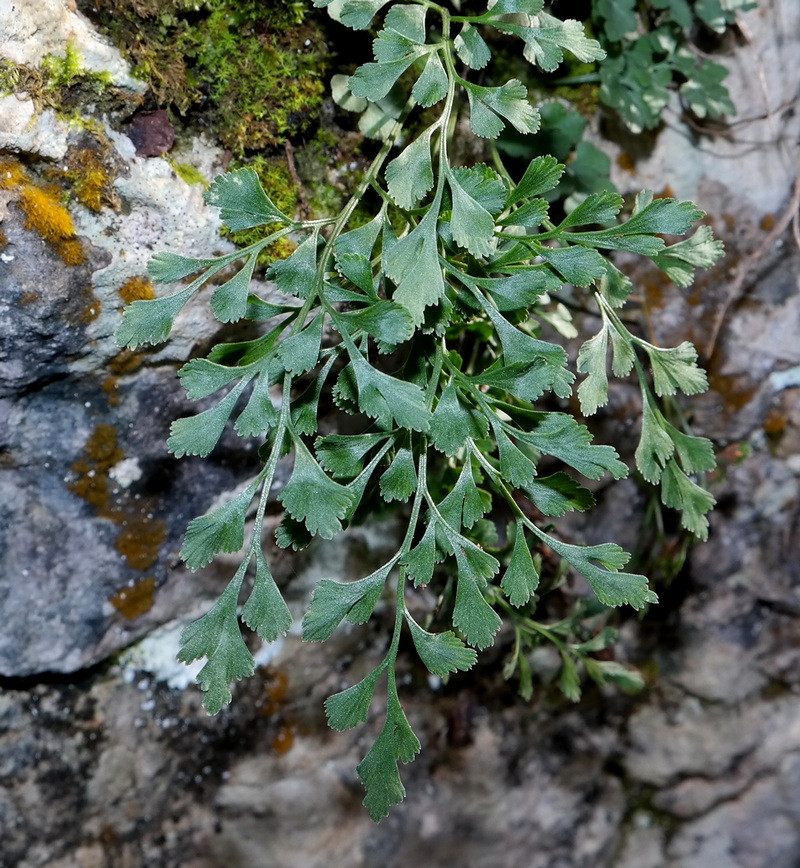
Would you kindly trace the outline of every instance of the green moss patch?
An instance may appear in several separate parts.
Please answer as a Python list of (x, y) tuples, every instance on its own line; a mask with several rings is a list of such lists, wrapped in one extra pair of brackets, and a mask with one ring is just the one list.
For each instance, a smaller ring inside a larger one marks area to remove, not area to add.
[(329, 57), (322, 30), (304, 3), (282, 0), (265, 3), (260, 0), (130, 0), (92, 0), (78, 5), (107, 34), (134, 65), (134, 74), (148, 82), (158, 106), (185, 114), (201, 108), (213, 131), (223, 145), (235, 154), (276, 146), (285, 139), (305, 132), (313, 121), (324, 95), (326, 70)]

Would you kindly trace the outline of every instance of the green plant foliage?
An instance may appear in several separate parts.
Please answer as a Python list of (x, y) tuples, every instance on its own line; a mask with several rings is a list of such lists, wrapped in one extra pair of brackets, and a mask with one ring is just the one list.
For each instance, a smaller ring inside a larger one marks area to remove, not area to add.
[(693, 35), (704, 30), (721, 34), (735, 22), (737, 13), (754, 8), (756, 4), (749, 0), (612, 0), (596, 0), (592, 8), (593, 21), (599, 31), (600, 40), (609, 57), (599, 68), (600, 96), (604, 103), (618, 112), (630, 129), (635, 132), (656, 127), (669, 100), (671, 91), (677, 90), (685, 108), (699, 118), (718, 118), (735, 112), (731, 97), (723, 82), (728, 73), (723, 66), (711, 60), (691, 43)]
[[(339, 213), (323, 220), (298, 221), (275, 206), (253, 170), (241, 169), (217, 178), (205, 195), (234, 232), (268, 224), (276, 230), (236, 253), (216, 259), (190, 259), (165, 252), (154, 257), (150, 271), (160, 283), (193, 280), (165, 297), (127, 307), (118, 342), (130, 347), (164, 340), (179, 309), (211, 276), (239, 261), (238, 271), (211, 294), (210, 307), (219, 320), (265, 323), (259, 337), (217, 346), (179, 371), (189, 399), (217, 399), (200, 414), (174, 423), (169, 447), (176, 454), (207, 455), (231, 418), (239, 435), (263, 438), (264, 468), (238, 496), (190, 524), (181, 556), (195, 570), (219, 552), (244, 551), (242, 565), (214, 608), (185, 632), (181, 659), (206, 658), (200, 678), (210, 712), (230, 700), (230, 682), (252, 672), (252, 659), (239, 634), (237, 615), (267, 640), (287, 632), (291, 620), (261, 553), (261, 524), (280, 456), (293, 452), (293, 473), (277, 495), (287, 513), (276, 535), (279, 546), (301, 548), (316, 536), (329, 540), (351, 521), (362, 504), (406, 504), (407, 531), (392, 558), (368, 576), (327, 577), (319, 583), (303, 622), (304, 639), (323, 642), (343, 623), (365, 624), (384, 595), (394, 603), (394, 625), (383, 660), (372, 673), (325, 703), (331, 727), (342, 730), (366, 721), (375, 693), (385, 683), (386, 721), (358, 769), (370, 814), (377, 821), (405, 795), (397, 763), (411, 761), (421, 747), (402, 709), (395, 673), (402, 632), (407, 630), (422, 664), (439, 679), (474, 666), (478, 650), (491, 645), (506, 617), (517, 637), (505, 674), (519, 673), (521, 695), (531, 697), (533, 680), (527, 651), (542, 640), (554, 644), (562, 661), (559, 685), (570, 700), (579, 698), (581, 671), (598, 683), (637, 689), (642, 679), (626, 666), (593, 657), (615, 641), (605, 622), (609, 606), (644, 607), (658, 601), (644, 576), (623, 571), (630, 557), (612, 542), (587, 546), (565, 542), (545, 517), (591, 508), (595, 500), (579, 479), (622, 478), (629, 470), (611, 446), (594, 444), (587, 428), (553, 401), (570, 398), (576, 378), (564, 348), (541, 337), (541, 322), (559, 322), (551, 300), (566, 286), (581, 287), (599, 310), (600, 331), (584, 343), (577, 358), (578, 398), (588, 416), (608, 401), (608, 351), (614, 376), (637, 372), (645, 409), (636, 466), (693, 533), (703, 538), (712, 498), (693, 478), (714, 466), (711, 445), (670, 423), (659, 399), (707, 387), (690, 344), (661, 349), (632, 334), (619, 315), (631, 285), (608, 257), (619, 249), (649, 258), (685, 286), (697, 267), (710, 267), (723, 252), (704, 225), (687, 239), (669, 244), (663, 236), (683, 236), (704, 216), (694, 205), (641, 193), (625, 217), (622, 198), (608, 189), (591, 190), (554, 221), (549, 198), (563, 180), (566, 166), (551, 154), (536, 155), (515, 183), (501, 165), (453, 166), (450, 154), (459, 103), (476, 134), (492, 140), (506, 128), (535, 137), (541, 115), (517, 79), (490, 87), (464, 79), (455, 70), (489, 65), (492, 29), (520, 38), (524, 57), (550, 71), (569, 53), (584, 61), (602, 61), (604, 50), (574, 21), (560, 21), (542, 12), (542, 0), (499, 0), (482, 14), (454, 15), (432, 3), (391, 4), (373, 42), (374, 60), (333, 85), (337, 101), (381, 127), (382, 145), (354, 195)], [(552, 563), (583, 576), (594, 593), (562, 621), (546, 624), (533, 619), (539, 593), (556, 583)], [(265, 246), (290, 233), (300, 241), (294, 253), (269, 268), (286, 304), (266, 303), (248, 290), (254, 261)], [(406, 602), (418, 587), (441, 580), (444, 622), (413, 619)], [(386, 3), (379, 0), (341, 0), (330, 7), (347, 27), (366, 29)], [(350, 420), (345, 433), (316, 437), (318, 405), (324, 392)], [(353, 228), (353, 216), (368, 190), (378, 190), (382, 204), (367, 223)], [(404, 121), (421, 105), (428, 125), (412, 138)], [(609, 20), (619, 32), (630, 26), (624, 3)], [(255, 565), (254, 589), (239, 611), (245, 575)], [(257, 517), (248, 543), (244, 524), (255, 499)], [(277, 410), (268, 389), (283, 394)]]

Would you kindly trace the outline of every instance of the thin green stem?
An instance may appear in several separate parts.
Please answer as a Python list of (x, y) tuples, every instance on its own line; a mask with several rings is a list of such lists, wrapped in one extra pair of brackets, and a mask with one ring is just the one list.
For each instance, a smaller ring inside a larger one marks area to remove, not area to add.
[(441, 343), (436, 344), (433, 368), (427, 385), (425, 398), (427, 408), (432, 410), (433, 401), (436, 394), (445, 358), (445, 354), (443, 345), (444, 338)]
[[(261, 543), (261, 534), (266, 507), (272, 488), (277, 465), (280, 458), (282, 445), (288, 429), (290, 414), (290, 401), (283, 399), (278, 421), (268, 462), (259, 474), (262, 479), (262, 487), (253, 530), (248, 548), (246, 560), (250, 558), (256, 549)], [(283, 392), (284, 396), (289, 396), (291, 389), (291, 376), (288, 372), (284, 375)]]

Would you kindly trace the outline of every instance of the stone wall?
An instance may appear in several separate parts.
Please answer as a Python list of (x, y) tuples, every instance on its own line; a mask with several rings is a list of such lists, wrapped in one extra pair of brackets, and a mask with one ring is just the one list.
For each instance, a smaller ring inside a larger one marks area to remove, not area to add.
[[(232, 437), (212, 460), (172, 460), (164, 447), (169, 422), (186, 411), (175, 369), (218, 334), (200, 303), (184, 310), (169, 345), (141, 353), (120, 352), (112, 338), (124, 301), (147, 291), (145, 262), (165, 247), (189, 255), (226, 249), (215, 214), (163, 158), (138, 158), (119, 118), (76, 126), (18, 93), (0, 100), (4, 176), (0, 180), (0, 441), (0, 867), (5, 868), (441, 868), (793, 868), (800, 863), (800, 400), (800, 250), (784, 215), (796, 213), (798, 119), (795, 114), (800, 11), (791, 0), (766, 0), (745, 16), (742, 43), (726, 58), (741, 124), (702, 139), (673, 113), (657, 137), (635, 140), (609, 129), (604, 139), (622, 193), (668, 182), (678, 197), (697, 200), (729, 247), (728, 259), (690, 291), (679, 291), (644, 269), (636, 275), (648, 329), (668, 345), (690, 336), (705, 355), (713, 389), (691, 403), (696, 430), (715, 439), (722, 455), (709, 543), (691, 548), (684, 568), (645, 619), (624, 621), (620, 650), (647, 673), (648, 688), (635, 698), (595, 688), (575, 707), (542, 688), (525, 704), (501, 677), (502, 660), (489, 651), (475, 670), (434, 687), (409, 656), (402, 688), (409, 718), (422, 743), (422, 757), (402, 770), (409, 798), (377, 827), (366, 817), (354, 768), (366, 750), (366, 732), (332, 733), (325, 725), (321, 701), (376, 663), (381, 650), (380, 625), (340, 631), (326, 646), (304, 645), (295, 634), (257, 653), (257, 675), (236, 687), (234, 703), (213, 719), (204, 714), (190, 672), (173, 661), (179, 630), (217, 594), (232, 570), (225, 558), (192, 576), (176, 557), (186, 523), (248, 477), (256, 449)], [(0, 0), (0, 56), (33, 66), (72, 39), (90, 69), (106, 70), (133, 106), (141, 90), (118, 55), (67, 3)], [(277, 578), (298, 618), (318, 577), (364, 575), (393, 536), (392, 525), (361, 528), (297, 556), (269, 549)], [(71, 222), (55, 240), (34, 227), (23, 206), (25, 185), (44, 186), (48, 172), (86, 149), (101, 150), (110, 178), (103, 207), (70, 206)], [(630, 542), (623, 502), (641, 503), (631, 482), (573, 533)], [(224, 154), (197, 137), (177, 156), (212, 177)], [(631, 411), (623, 388), (616, 393), (606, 424)]]

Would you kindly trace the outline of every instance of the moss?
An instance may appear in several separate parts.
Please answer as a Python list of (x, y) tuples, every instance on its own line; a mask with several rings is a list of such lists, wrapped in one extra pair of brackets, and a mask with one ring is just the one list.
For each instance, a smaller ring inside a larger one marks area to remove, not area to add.
[[(107, 72), (94, 72), (84, 68), (83, 59), (71, 40), (67, 41), (63, 55), (46, 55), (38, 67), (25, 66), (6, 59), (0, 60), (0, 94), (25, 93), (40, 109), (43, 104), (49, 106), (66, 116), (77, 107), (102, 98), (107, 90), (113, 91), (111, 103), (137, 101), (138, 97), (126, 94), (113, 87), (111, 75)], [(109, 108), (108, 104), (99, 108)]]
[[(40, 68), (44, 74), (48, 88), (70, 87), (83, 72), (83, 58), (75, 47), (72, 40), (67, 40), (64, 56), (48, 55), (43, 58)], [(105, 77), (107, 82), (109, 81), (107, 73)]]
[(151, 300), (155, 298), (155, 294), (153, 284), (147, 277), (135, 276), (126, 281), (118, 291), (118, 293), (124, 302), (129, 304), (137, 300)]
[(202, 174), (191, 164), (169, 160), (171, 167), (180, 178), (190, 185), (199, 185), (205, 187), (209, 186), (208, 182)]
[(592, 117), (597, 112), (601, 104), (600, 95), (600, 86), (592, 83), (584, 83), (575, 85), (563, 85), (552, 89), (553, 96), (566, 100), (574, 106), (583, 116)]
[(0, 58), (0, 95), (4, 96), (18, 91), (20, 80), (20, 66), (4, 58)]
[[(360, 150), (365, 138), (361, 134), (351, 133), (338, 137), (322, 127), (313, 139), (297, 151), (298, 172), (307, 190), (309, 210), (313, 215), (321, 218), (336, 214), (357, 187), (370, 160)], [(368, 195), (358, 206), (348, 225), (352, 228), (372, 218), (375, 212)]]
[(274, 146), (285, 137), (298, 134), (307, 128), (324, 96), (325, 54), (315, 47), (321, 43), (321, 35), (315, 26), (309, 23), (296, 24), (286, 12), (292, 5), (278, 2), (267, 8), (258, 0), (238, 0), (235, 4), (218, 1), (203, 26), (188, 34), (187, 47), (194, 68), (215, 107), (217, 133), (225, 145), (235, 152)]
[(80, 6), (132, 61), (135, 74), (148, 82), (158, 105), (185, 114), (202, 101), (202, 110), (221, 142), (235, 154), (275, 146), (287, 137), (302, 134), (311, 125), (324, 95), (328, 54), (321, 30), (305, 4), (288, 0), (205, 0), (190, 4), (175, 0), (139, 0), (124, 5), (115, 0), (89, 0)]
[(90, 210), (96, 212), (105, 205), (116, 209), (120, 205), (112, 186), (115, 178), (109, 155), (110, 147), (104, 138), (97, 142), (97, 148), (93, 147), (71, 148), (67, 154), (66, 168), (51, 170), (49, 176), (63, 180), (68, 186), (69, 195)]

